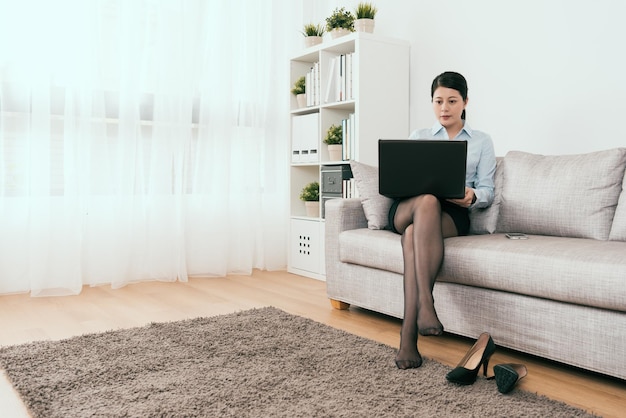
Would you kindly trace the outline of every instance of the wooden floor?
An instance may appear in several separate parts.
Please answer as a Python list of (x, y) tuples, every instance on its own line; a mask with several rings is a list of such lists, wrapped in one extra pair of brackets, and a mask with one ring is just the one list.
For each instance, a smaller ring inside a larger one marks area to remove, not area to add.
[[(107, 286), (85, 288), (79, 296), (40, 298), (33, 298), (27, 295), (0, 296), (0, 345), (10, 345), (45, 339), (55, 340), (83, 334), (144, 325), (151, 322), (171, 321), (202, 316), (212, 316), (256, 307), (271, 306), (333, 326), (364, 337), (397, 347), (399, 342), (400, 320), (356, 308), (345, 311), (333, 310), (326, 296), (324, 282), (282, 272), (255, 271), (252, 276), (231, 276), (224, 278), (194, 278), (185, 283), (168, 283), (150, 282), (130, 285), (114, 290)], [(490, 363), (519, 362), (526, 364), (529, 372), (519, 385), (518, 389), (538, 393), (606, 417), (626, 416), (626, 382), (572, 369), (498, 348)], [(419, 348), (422, 355), (454, 367), (474, 341), (446, 335), (442, 337), (424, 337), (419, 340)], [(0, 378), (0, 410), (5, 417), (20, 417), (29, 415), (3, 374)]]

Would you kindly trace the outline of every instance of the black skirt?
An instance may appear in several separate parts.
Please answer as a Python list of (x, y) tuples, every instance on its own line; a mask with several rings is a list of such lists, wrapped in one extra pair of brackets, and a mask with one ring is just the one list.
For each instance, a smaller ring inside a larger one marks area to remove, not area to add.
[[(459, 236), (464, 236), (468, 235), (470, 226), (469, 212), (467, 208), (463, 208), (444, 199), (439, 199), (440, 205), (441, 203), (442, 212), (448, 213), (452, 218), (458, 232)], [(405, 199), (395, 199), (390, 208), (388, 218), (389, 229), (396, 233), (400, 233), (396, 229), (394, 223), (394, 219), (399, 203)]]

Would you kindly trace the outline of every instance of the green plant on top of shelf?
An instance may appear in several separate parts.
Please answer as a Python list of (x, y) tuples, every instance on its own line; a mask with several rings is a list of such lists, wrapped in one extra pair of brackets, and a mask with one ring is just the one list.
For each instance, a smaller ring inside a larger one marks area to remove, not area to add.
[(316, 181), (308, 184), (303, 188), (299, 197), (303, 201), (319, 201), (319, 183)]
[(305, 24), (302, 31), (301, 32), (305, 37), (314, 36), (318, 36), (320, 37), (324, 35), (325, 31), (325, 29), (323, 25), (319, 24), (316, 25), (312, 23), (308, 23), (310, 24)]
[(352, 32), (354, 31), (354, 24), (355, 16), (349, 11), (345, 9), (345, 6), (340, 8), (336, 8), (330, 16), (326, 18), (326, 26), (329, 31), (340, 28), (346, 29)]
[(305, 92), (306, 83), (305, 76), (301, 76), (294, 84), (294, 86), (291, 90), (291, 93), (294, 95), (304, 94)]
[(374, 19), (377, 12), (377, 8), (370, 3), (364, 2), (360, 2), (357, 6), (355, 10), (355, 15), (357, 19)]
[(342, 137), (343, 139), (342, 130), (342, 126), (333, 124), (328, 128), (323, 142), (328, 145), (335, 145), (342, 144)]

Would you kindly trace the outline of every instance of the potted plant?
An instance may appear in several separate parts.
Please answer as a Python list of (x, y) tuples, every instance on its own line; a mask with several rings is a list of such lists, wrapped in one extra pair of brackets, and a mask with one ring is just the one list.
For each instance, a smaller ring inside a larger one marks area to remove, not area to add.
[(330, 16), (326, 18), (326, 25), (327, 29), (330, 33), (332, 38), (334, 39), (340, 36), (342, 36), (354, 31), (354, 22), (355, 18), (353, 14), (345, 9), (345, 6), (340, 8), (336, 8)]
[(320, 208), (319, 203), (319, 184), (316, 180), (306, 185), (301, 191), (300, 198), (305, 204), (306, 211), (306, 215), (310, 217), (319, 217)]
[(356, 31), (364, 32), (373, 33), (374, 29), (374, 19), (377, 12), (377, 8), (370, 3), (362, 2), (357, 5), (355, 12), (356, 19), (354, 25)]
[(305, 47), (310, 47), (322, 43), (323, 38), (322, 38), (325, 32), (323, 25), (319, 24), (316, 25), (312, 23), (304, 25), (302, 33), (305, 38)]
[(343, 135), (342, 126), (333, 124), (328, 128), (323, 142), (328, 145), (329, 161), (338, 161), (342, 160), (342, 145)]
[(300, 76), (302, 77), (298, 78), (294, 84), (294, 86), (291, 90), (291, 93), (296, 96), (297, 103), (299, 108), (306, 107), (306, 81), (305, 76)]

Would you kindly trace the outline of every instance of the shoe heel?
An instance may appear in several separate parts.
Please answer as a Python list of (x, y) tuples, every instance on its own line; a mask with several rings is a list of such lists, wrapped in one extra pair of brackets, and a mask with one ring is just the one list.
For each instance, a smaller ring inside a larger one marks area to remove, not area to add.
[(491, 354), (489, 357), (485, 358), (483, 365), (483, 376), (487, 376), (488, 365), (491, 357)]

